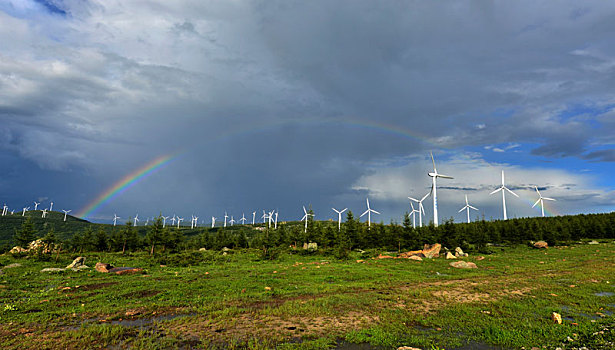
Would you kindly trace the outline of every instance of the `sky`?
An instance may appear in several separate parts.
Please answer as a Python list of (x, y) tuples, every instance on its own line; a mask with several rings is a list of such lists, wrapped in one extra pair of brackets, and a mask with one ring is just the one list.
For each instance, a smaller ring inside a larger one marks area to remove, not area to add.
[[(366, 197), (381, 215), (372, 215), (372, 221), (400, 222), (409, 208), (409, 197), (421, 197), (431, 191), (432, 151), (438, 171), (455, 179), (438, 179), (439, 218), (464, 222), (465, 194), (478, 210), (471, 218), (502, 219), (501, 194), (488, 194), (499, 187), (504, 169), (507, 186), (520, 197), (506, 196), (508, 217), (538, 216), (536, 185), (544, 196), (557, 199), (546, 204), (546, 215), (611, 212), (615, 210), (615, 20), (615, 3), (606, 1), (474, 1), (452, 2), (416, 1), (173, 1), (7, 0), (0, 2), (0, 203), (18, 212), (38, 201), (97, 222), (110, 222), (116, 213), (122, 222), (138, 214), (141, 219), (158, 215), (199, 216), (199, 222), (209, 223), (212, 216), (251, 217), (253, 211), (278, 210), (281, 220), (300, 220), (303, 206), (312, 207), (318, 220), (337, 219), (332, 207), (364, 213)], [(432, 220), (432, 197), (425, 200), (426, 221)]]

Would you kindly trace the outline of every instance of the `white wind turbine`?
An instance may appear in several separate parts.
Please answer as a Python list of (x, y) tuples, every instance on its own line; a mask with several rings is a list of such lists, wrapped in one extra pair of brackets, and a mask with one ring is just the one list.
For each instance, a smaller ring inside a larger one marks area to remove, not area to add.
[(303, 207), (304, 215), (301, 220), (301, 221), (305, 221), (305, 226), (304, 233), (306, 233), (307, 232), (308, 218), (310, 216), (314, 217), (314, 214), (308, 213), (304, 205)]
[(431, 191), (429, 192), (419, 200), (416, 199), (411, 197), (407, 197), (412, 201), (417, 202), (419, 205), (419, 209), (417, 210), (419, 214), (419, 227), (422, 227), (422, 215), (425, 215), (424, 207), (422, 203), (431, 193)]
[(466, 205), (457, 212), (463, 212), (461, 211), (466, 210), (467, 212), (467, 223), (470, 223), (470, 211), (468, 210), (472, 209), (478, 211), (478, 209), (470, 205), (469, 206), (467, 195), (465, 195), (465, 201)]
[(163, 222), (163, 228), (167, 227), (166, 226), (166, 220), (170, 218), (169, 216), (162, 216)]
[(543, 200), (557, 201), (555, 199), (546, 197), (543, 197), (540, 193), (536, 185), (535, 187), (537, 194), (538, 192), (539, 198), (534, 204), (532, 207), (532, 208), (536, 206), (540, 202), (542, 218), (543, 216), (544, 218), (544, 204)]
[(63, 221), (66, 222), (67, 216), (67, 214), (71, 212), (73, 210), (62, 210), (64, 213), (64, 217)]
[(517, 197), (520, 197), (515, 193), (513, 192), (505, 186), (505, 183), (504, 170), (502, 170), (502, 183), (501, 187), (490, 193), (490, 195), (500, 191), (502, 192), (503, 214), (504, 221), (505, 220), (507, 220), (506, 204), (505, 199), (505, 190)]
[(137, 226), (137, 222), (139, 221), (138, 217), (138, 213), (134, 218), (134, 222), (133, 226), (137, 227), (135, 226)]
[(276, 210), (275, 214), (274, 229), (277, 229), (278, 217), (279, 212), (277, 211)]
[(30, 208), (31, 207), (27, 207), (23, 208), (22, 216), (25, 216), (25, 212), (29, 210)]
[(228, 216), (226, 211), (224, 217), (224, 227), (227, 227), (227, 220)]
[(177, 220), (177, 227), (179, 230), (180, 226), (181, 221), (182, 221), (185, 219), (183, 218), (178, 217)]
[(245, 221), (247, 220), (245, 217), (245, 213), (242, 213), (242, 218), (238, 221), (241, 221), (242, 225), (245, 225)]
[(433, 206), (434, 224), (436, 228), (438, 225), (437, 194), (437, 190), (436, 179), (439, 177), (449, 179), (453, 179), (453, 177), (447, 175), (439, 174), (436, 169), (435, 162), (434, 157), (433, 159), (433, 155), (430, 151), (431, 159), (432, 157), (433, 168), (433, 172), (427, 174), (432, 178), (432, 187), (431, 191), (433, 196)]
[(6, 204), (4, 204), (2, 214), (2, 216), (5, 216), (7, 212), (8, 208)]
[[(411, 208), (412, 209), (409, 215), (412, 215), (413, 223), (413, 228), (416, 228), (416, 213), (419, 213), (419, 217), (421, 215), (421, 211), (416, 209), (415, 208), (412, 202), (410, 202)], [(421, 222), (422, 224), (422, 219)]]
[(231, 220), (229, 221), (231, 225), (232, 226), (233, 226), (235, 221), (232, 215), (231, 216)]
[(253, 215), (252, 225), (255, 225), (255, 219), (256, 211), (255, 211), (252, 213)]
[(194, 229), (195, 221), (195, 217), (193, 214), (191, 217), (191, 229)]
[(174, 227), (176, 219), (176, 215), (174, 214), (171, 221), (172, 221), (172, 224)]
[(46, 208), (42, 210), (42, 216), (40, 217), (45, 218), (46, 218), (47, 213), (47, 209)]
[(113, 226), (116, 226), (117, 219), (121, 218), (115, 214), (114, 213)]
[(215, 221), (216, 219), (213, 215), (211, 218), (211, 228), (214, 228), (215, 226)]
[(363, 217), (366, 213), (368, 216), (368, 229), (372, 228), (371, 227), (371, 213), (380, 214), (380, 213), (370, 208), (368, 197), (367, 199), (366, 197), (367, 209), (360, 217)]
[(272, 223), (274, 211), (270, 211), (268, 214), (268, 227), (270, 228)]
[(34, 210), (37, 210), (37, 208), (40, 203), (39, 203), (35, 201), (34, 202), (35, 205)]
[(149, 220), (151, 218), (148, 218), (150, 217), (146, 218), (146, 221), (145, 226), (148, 226)]
[(49, 211), (52, 211), (53, 207), (53, 204), (55, 203), (51, 202), (50, 206)]
[(346, 211), (348, 209), (346, 208), (340, 211), (336, 210), (338, 209), (332, 208), (332, 210), (336, 212), (338, 215), (338, 232), (341, 231), (341, 227), (342, 213)]

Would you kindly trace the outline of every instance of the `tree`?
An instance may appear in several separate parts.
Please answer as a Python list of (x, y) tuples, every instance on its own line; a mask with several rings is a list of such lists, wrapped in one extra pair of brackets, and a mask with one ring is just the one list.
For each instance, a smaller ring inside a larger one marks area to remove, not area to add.
[(15, 230), (14, 240), (16, 241), (17, 245), (23, 248), (28, 248), (28, 244), (35, 239), (35, 232), (34, 226), (30, 217), (28, 217), (22, 224), (20, 230)]
[(101, 228), (99, 228), (94, 237), (94, 243), (93, 241), (94, 249), (97, 251), (104, 251), (108, 250), (108, 237), (105, 231)]
[(165, 235), (166, 231), (163, 227), (163, 221), (161, 216), (158, 216), (154, 221), (148, 232), (146, 236), (146, 240), (151, 247), (150, 253), (153, 257), (154, 253), (155, 245), (160, 244), (164, 244)]

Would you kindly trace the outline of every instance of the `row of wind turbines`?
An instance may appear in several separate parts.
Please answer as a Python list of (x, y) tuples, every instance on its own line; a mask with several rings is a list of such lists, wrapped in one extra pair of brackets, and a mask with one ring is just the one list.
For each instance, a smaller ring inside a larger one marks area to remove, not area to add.
[[(10, 208), (5, 204), (3, 205), (1, 217), (2, 216), (8, 216), (10, 211), (10, 215), (14, 215), (15, 211), (16, 210), (10, 210)], [(54, 210), (53, 209), (54, 202), (50, 202), (50, 204), (49, 208), (42, 209), (41, 212), (41, 216), (42, 218), (46, 218), (48, 213)], [(71, 212), (73, 210), (62, 210), (63, 213), (64, 211), (64, 216), (63, 221), (65, 222), (67, 219), (67, 214)], [(25, 216), (25, 213), (29, 211), (31, 207), (23, 207), (22, 210), (22, 216)], [(38, 211), (38, 207), (41, 203), (42, 202), (38, 202), (34, 201), (34, 211)]]

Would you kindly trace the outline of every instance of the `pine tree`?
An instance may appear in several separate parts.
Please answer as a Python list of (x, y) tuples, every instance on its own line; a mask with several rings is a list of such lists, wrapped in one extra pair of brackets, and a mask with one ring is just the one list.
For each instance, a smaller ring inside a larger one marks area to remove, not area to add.
[(105, 231), (101, 228), (96, 232), (96, 233), (94, 237), (94, 248), (95, 250), (100, 252), (108, 250), (108, 237)]
[(35, 238), (35, 232), (34, 226), (30, 217), (28, 217), (22, 224), (20, 230), (15, 230), (14, 239), (18, 246), (27, 249), (30, 242), (32, 242)]

